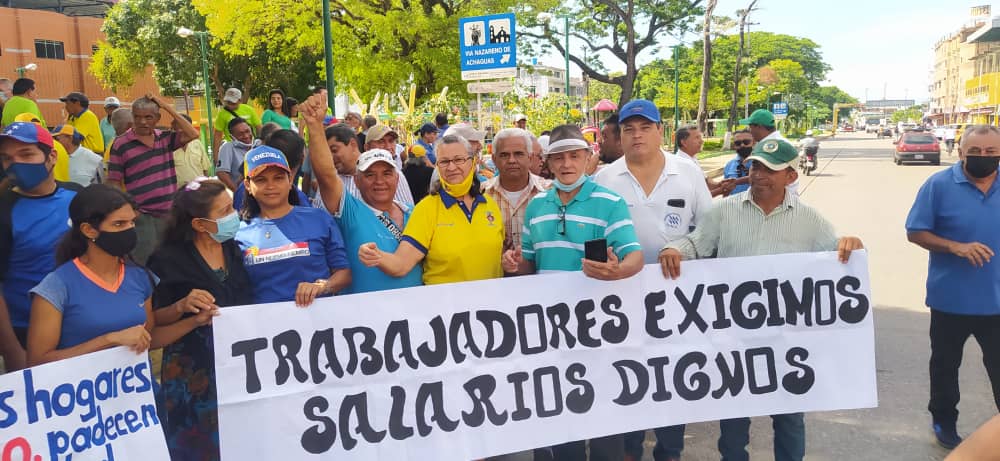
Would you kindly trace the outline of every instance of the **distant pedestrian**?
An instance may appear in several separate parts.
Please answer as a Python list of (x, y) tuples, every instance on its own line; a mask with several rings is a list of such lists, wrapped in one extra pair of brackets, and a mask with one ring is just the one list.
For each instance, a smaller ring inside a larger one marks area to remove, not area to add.
[(47, 127), (45, 120), (40, 111), (36, 102), (37, 98), (36, 87), (34, 80), (26, 78), (19, 78), (12, 84), (12, 97), (5, 102), (0, 120), (0, 126), (6, 127), (15, 121), (14, 118), (19, 115), (25, 113), (31, 113), (38, 119), (39, 123), (43, 128)]
[(232, 138), (223, 143), (219, 150), (219, 158), (216, 168), (216, 172), (220, 181), (233, 191), (237, 190), (237, 186), (243, 179), (243, 166), (246, 153), (259, 144), (255, 141), (253, 129), (245, 119), (237, 117), (230, 120), (226, 130)]
[(272, 122), (277, 124), (283, 129), (292, 129), (291, 113), (287, 111), (286, 100), (284, 92), (279, 89), (273, 89), (269, 92), (268, 103), (268, 109), (264, 111), (261, 120), (262, 124), (266, 124)]
[(1000, 161), (1000, 129), (992, 126), (971, 126), (962, 137), (959, 152), (960, 161), (949, 168), (932, 175), (920, 189), (906, 222), (907, 239), (930, 252), (925, 304), (930, 308), (930, 399), (928, 407), (932, 417), (932, 427), (939, 445), (952, 449), (962, 441), (956, 429), (958, 414), (957, 406), (960, 396), (958, 375), (966, 341), (971, 336), (976, 339), (982, 351), (983, 360), (992, 388), (995, 406), (1000, 410), (1000, 261), (992, 261), (1000, 247), (1000, 184), (997, 180)]
[(228, 129), (231, 120), (235, 118), (241, 118), (247, 122), (251, 129), (252, 133), (258, 132), (262, 124), (256, 110), (249, 105), (242, 103), (243, 94), (242, 91), (236, 88), (228, 88), (224, 94), (222, 110), (220, 110), (213, 123), (213, 127), (215, 131), (215, 144), (213, 147), (213, 152), (218, 152), (223, 141), (228, 141), (232, 139), (231, 135)]
[(65, 109), (68, 114), (66, 124), (73, 126), (79, 134), (85, 137), (82, 146), (90, 150), (103, 156), (105, 152), (104, 137), (100, 127), (100, 122), (97, 116), (89, 109), (90, 103), (88, 97), (82, 93), (76, 92), (72, 92), (59, 100), (65, 104)]
[[(108, 183), (128, 191), (136, 202), (138, 214), (136, 225), (138, 241), (134, 254), (136, 260), (142, 265), (159, 244), (177, 185), (173, 152), (199, 137), (198, 131), (171, 106), (158, 97), (149, 95), (136, 100), (132, 106), (134, 128), (116, 139), (111, 151), (108, 169)], [(159, 123), (161, 109), (167, 112), (181, 129), (177, 131), (161, 131), (155, 128)]]
[(105, 98), (104, 105), (105, 117), (101, 118), (99, 125), (105, 145), (104, 160), (106, 164), (107, 159), (116, 134), (112, 122), (112, 116), (114, 112), (120, 108), (121, 104), (120, 100), (113, 96)]
[[(197, 138), (190, 141), (184, 148), (174, 151), (174, 159), (178, 188), (183, 187), (196, 178), (209, 175), (212, 166), (211, 161), (200, 138)], [(179, 132), (182, 128), (176, 120), (171, 123), (171, 129)], [(185, 114), (180, 114), (181, 117), (189, 123), (193, 121)]]
[(81, 145), (84, 137), (68, 124), (59, 127), (52, 133), (55, 141), (61, 144), (69, 154), (69, 172), (71, 181), (83, 187), (103, 182), (104, 174), (104, 162), (101, 156)]

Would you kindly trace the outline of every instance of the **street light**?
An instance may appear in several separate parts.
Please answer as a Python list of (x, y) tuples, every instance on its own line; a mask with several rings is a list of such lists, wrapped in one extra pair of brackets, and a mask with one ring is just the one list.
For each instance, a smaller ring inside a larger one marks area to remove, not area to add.
[(570, 103), (569, 99), (570, 81), (569, 41), (569, 15), (562, 14), (554, 16), (553, 14), (546, 12), (542, 12), (537, 15), (538, 20), (547, 24), (555, 17), (558, 17), (564, 19), (564, 37), (565, 81), (565, 86), (564, 93), (566, 96), (566, 119), (569, 120)]
[(33, 71), (37, 69), (37, 64), (33, 63), (29, 63), (22, 67), (19, 67), (15, 69), (18, 74), (19, 78), (23, 78), (27, 70), (28, 71)]
[[(207, 131), (209, 141), (207, 150), (210, 156), (214, 159), (214, 154), (212, 151), (214, 144), (214, 131), (212, 125), (213, 118), (212, 115), (212, 106), (211, 89), (208, 72), (207, 41), (208, 33), (204, 31), (194, 31), (185, 27), (181, 27), (176, 31), (177, 35), (183, 38), (188, 38), (192, 36), (197, 36), (198, 38), (202, 61), (203, 73), (203, 81), (206, 104), (207, 120), (206, 133)], [(212, 162), (214, 170), (214, 162)]]

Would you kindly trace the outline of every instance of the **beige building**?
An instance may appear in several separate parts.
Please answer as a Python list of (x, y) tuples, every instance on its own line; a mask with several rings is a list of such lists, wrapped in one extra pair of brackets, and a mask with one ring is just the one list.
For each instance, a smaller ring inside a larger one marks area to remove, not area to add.
[(935, 45), (932, 81), (929, 87), (930, 98), (929, 105), (930, 117), (938, 124), (965, 122), (970, 116), (970, 103), (976, 101), (966, 96), (966, 82), (976, 76), (976, 56), (985, 48), (982, 44), (967, 43), (967, 38), (990, 20), (990, 6), (971, 7), (969, 20), (956, 31), (938, 41)]

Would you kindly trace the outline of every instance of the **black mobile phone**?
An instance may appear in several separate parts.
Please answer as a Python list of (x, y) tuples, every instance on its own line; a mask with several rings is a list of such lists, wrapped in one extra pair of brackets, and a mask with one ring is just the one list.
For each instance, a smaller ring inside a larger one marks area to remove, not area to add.
[(599, 239), (594, 239), (585, 242), (585, 258), (589, 260), (600, 262), (607, 262), (607, 240), (603, 238)]
[(684, 208), (685, 206), (685, 200), (683, 199), (670, 199), (667, 201), (667, 205), (671, 207), (678, 208)]

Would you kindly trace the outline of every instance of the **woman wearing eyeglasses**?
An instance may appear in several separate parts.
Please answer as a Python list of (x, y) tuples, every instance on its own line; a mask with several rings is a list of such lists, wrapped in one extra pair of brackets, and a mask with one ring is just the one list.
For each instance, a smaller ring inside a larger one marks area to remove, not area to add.
[(498, 278), (502, 276), (501, 255), (505, 233), (500, 209), (494, 199), (482, 194), (479, 182), (475, 177), (475, 164), (469, 142), (460, 136), (450, 135), (436, 140), (434, 148), (437, 158), (436, 166), (440, 175), (440, 188), (416, 205), (404, 230), (399, 247), (393, 254), (382, 251), (373, 242), (360, 245), (358, 252), (360, 260), (369, 267), (377, 267), (385, 273), (395, 277), (405, 276), (416, 264), (423, 262), (423, 281), (426, 285)]

